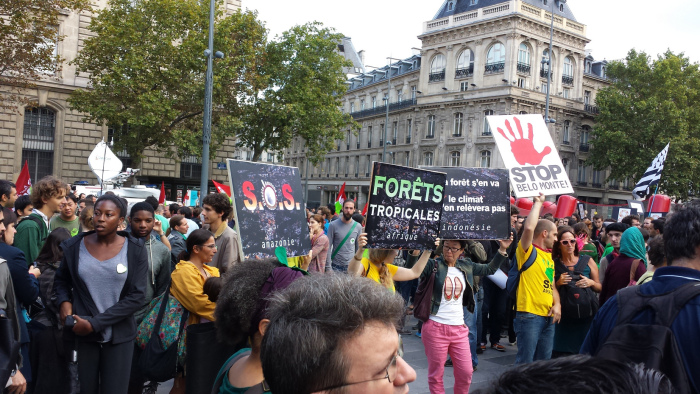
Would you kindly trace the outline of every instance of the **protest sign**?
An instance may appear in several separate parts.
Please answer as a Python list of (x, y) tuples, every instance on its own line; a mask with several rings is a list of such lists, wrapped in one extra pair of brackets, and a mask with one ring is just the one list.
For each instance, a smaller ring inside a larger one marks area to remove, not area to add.
[(258, 258), (271, 257), (275, 256), (275, 249), (280, 246), (286, 248), (288, 256), (296, 256), (307, 255), (310, 249), (309, 231), (303, 204), (303, 192), (298, 168), (228, 159), (229, 178), (231, 191), (231, 197), (236, 215), (237, 230), (242, 256)]
[(504, 163), (509, 172), (512, 186), (516, 197), (528, 197), (537, 196), (541, 193), (548, 195), (568, 194), (573, 193), (573, 188), (552, 139), (541, 115), (531, 114), (529, 115), (516, 115), (488, 116), (487, 120)]
[(637, 213), (637, 209), (635, 208), (621, 207), (614, 207), (613, 210), (612, 214), (612, 218), (616, 219), (617, 222), (621, 222), (625, 217), (631, 215), (636, 215)]
[(438, 236), (444, 193), (444, 188), (446, 177), (444, 173), (430, 171), (382, 163), (374, 162), (371, 180), (367, 221), (365, 229), (368, 239), (368, 248), (385, 249), (412, 249), (433, 250)]
[(428, 170), (443, 172), (446, 174), (445, 195), (439, 233), (441, 239), (505, 239), (509, 237), (510, 225), (510, 190), (508, 170), (502, 169), (447, 167), (421, 167)]

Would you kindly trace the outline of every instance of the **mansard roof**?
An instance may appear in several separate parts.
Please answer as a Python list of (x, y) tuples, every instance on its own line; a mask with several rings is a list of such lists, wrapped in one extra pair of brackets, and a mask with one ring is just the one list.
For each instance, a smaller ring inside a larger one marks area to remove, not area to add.
[[(503, 3), (509, 2), (511, 0), (445, 0), (433, 19), (440, 19), (448, 16), (462, 13)], [(567, 19), (574, 21), (577, 21), (567, 3), (563, 3), (564, 7), (563, 13), (558, 6), (559, 2), (554, 0), (548, 0), (548, 4), (544, 6), (544, 0), (520, 0), (533, 6), (544, 9), (548, 11), (554, 9), (554, 13)], [(450, 2), (452, 6), (450, 11)]]

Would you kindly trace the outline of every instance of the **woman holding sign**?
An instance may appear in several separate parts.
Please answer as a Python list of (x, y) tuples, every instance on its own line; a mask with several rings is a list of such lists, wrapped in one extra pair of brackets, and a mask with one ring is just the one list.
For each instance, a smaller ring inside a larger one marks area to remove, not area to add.
[(413, 268), (409, 269), (392, 264), (399, 251), (396, 249), (369, 249), (368, 258), (363, 258), (364, 247), (367, 243), (367, 233), (361, 233), (358, 239), (358, 249), (355, 255), (350, 261), (348, 267), (348, 273), (357, 276), (362, 276), (374, 280), (393, 292), (395, 292), (394, 281), (409, 281), (418, 278), (423, 271), (430, 257), (430, 251), (424, 251), (417, 263), (414, 264)]
[[(459, 259), (467, 244), (467, 240), (445, 240), (443, 246), (443, 256), (429, 260), (420, 277), (421, 281), (428, 280), (435, 270), (430, 316), (424, 323), (422, 329), (422, 337), (428, 361), (428, 380), (431, 393), (444, 393), (443, 375), (446, 358), (449, 352), (453, 362), (455, 380), (454, 393), (468, 393), (472, 378), (473, 369), (468, 337), (469, 330), (464, 323), (464, 307), (473, 313), (475, 304), (473, 288), (474, 284), (473, 276), (485, 276), (494, 274), (501, 265), (508, 260), (507, 248), (512, 244), (512, 239), (499, 241), (499, 250), (488, 265), (475, 263), (468, 258)], [(409, 258), (408, 264), (418, 256), (414, 253)]]

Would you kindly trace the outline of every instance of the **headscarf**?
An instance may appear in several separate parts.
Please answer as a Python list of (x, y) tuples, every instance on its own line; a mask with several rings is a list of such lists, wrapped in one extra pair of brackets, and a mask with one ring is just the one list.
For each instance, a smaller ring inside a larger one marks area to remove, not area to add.
[(266, 318), (270, 295), (286, 288), (294, 281), (304, 276), (303, 272), (287, 267), (276, 267), (270, 274), (261, 289), (257, 308), (252, 319), (251, 330), (256, 331), (261, 320)]
[(631, 227), (623, 232), (620, 243), (620, 253), (635, 259), (641, 259), (644, 263), (646, 267), (647, 264), (645, 243), (641, 231), (636, 227)]

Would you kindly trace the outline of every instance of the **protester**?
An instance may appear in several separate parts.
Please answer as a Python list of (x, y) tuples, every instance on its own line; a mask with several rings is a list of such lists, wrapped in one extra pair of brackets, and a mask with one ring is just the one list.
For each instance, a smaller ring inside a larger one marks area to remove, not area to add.
[(323, 230), (323, 216), (319, 214), (315, 214), (309, 218), (308, 224), (309, 226), (312, 251), (312, 257), (308, 269), (309, 272), (324, 273), (326, 265), (327, 255), (329, 248), (329, 241)]
[(516, 316), (514, 324), (517, 339), (518, 349), (515, 364), (522, 364), (550, 358), (553, 346), (554, 324), (558, 323), (561, 317), (561, 308), (558, 291), (554, 285), (555, 266), (550, 251), (557, 239), (557, 229), (552, 222), (545, 220), (537, 220), (545, 197), (541, 192), (540, 195), (533, 198), (534, 203), (523, 227), (523, 233), (518, 246), (516, 254), (518, 268), (522, 269), (527, 260), (534, 261), (531, 266), (520, 274), (516, 297)]
[(203, 225), (202, 216), (201, 217), (203, 210), (202, 208), (197, 206), (193, 208), (193, 209), (192, 219), (201, 229)]
[(90, 206), (80, 211), (80, 224), (82, 232), (86, 232), (93, 231), (94, 229), (93, 216), (94, 218), (94, 208)]
[[(571, 285), (583, 289), (591, 288), (595, 294), (588, 293), (590, 300), (596, 303), (597, 294), (601, 289), (601, 285), (598, 279), (598, 266), (590, 256), (580, 253), (578, 239), (574, 234), (574, 229), (567, 226), (557, 228), (557, 242), (553, 245), (552, 258), (555, 263), (555, 281), (562, 305), (568, 301), (565, 297)], [(585, 338), (596, 311), (591, 309), (591, 316), (582, 317), (567, 315), (562, 307), (561, 321), (555, 326), (553, 349), (553, 357), (559, 357), (573, 354), (577, 354)], [(575, 226), (586, 226), (582, 222)]]
[[(443, 374), (446, 359), (448, 352), (453, 362), (455, 379), (455, 392), (467, 393), (472, 379), (473, 367), (468, 335), (469, 329), (465, 326), (464, 308), (473, 313), (475, 304), (475, 299), (473, 291), (474, 276), (484, 276), (494, 274), (499, 267), (508, 260), (507, 250), (512, 240), (499, 241), (500, 248), (489, 264), (476, 264), (468, 258), (464, 259), (459, 258), (467, 244), (465, 240), (445, 240), (443, 246), (443, 256), (436, 259), (429, 259), (420, 276), (421, 281), (429, 279), (433, 270), (437, 269), (431, 302), (430, 319), (424, 323), (421, 331), (428, 362), (428, 381), (431, 393), (444, 393)], [(417, 257), (415, 250), (408, 259), (414, 261)], [(425, 259), (425, 253), (420, 259)]]
[(188, 223), (184, 216), (180, 215), (173, 215), (170, 219), (170, 233), (167, 238), (171, 245), (171, 271), (175, 269), (175, 267), (179, 261), (180, 254), (187, 249), (186, 244), (186, 237), (185, 235), (188, 231)]
[(74, 194), (67, 194), (59, 215), (53, 216), (50, 221), (49, 230), (52, 231), (60, 227), (67, 229), (72, 236), (78, 235), (80, 226), (79, 218), (76, 214), (78, 205), (77, 206), (78, 201)]
[(63, 334), (76, 344), (79, 362), (78, 369), (82, 392), (107, 394), (111, 393), (122, 394), (127, 392), (136, 332), (134, 314), (144, 303), (148, 265), (147, 251), (142, 242), (124, 232), (117, 232), (117, 228), (126, 215), (126, 207), (121, 199), (113, 195), (105, 194), (95, 202), (94, 217), (95, 231), (78, 235), (64, 242), (61, 246), (64, 252), (63, 260), (56, 273), (54, 285), (60, 310), (60, 319), (63, 324), (74, 322), (74, 327)]
[(645, 217), (643, 223), (642, 228), (647, 229), (645, 230), (649, 231), (652, 229), (652, 225), (651, 224), (654, 219), (655, 218), (649, 217)]
[(539, 361), (528, 364), (515, 366), (502, 374), (486, 389), (479, 392), (483, 394), (540, 394), (550, 392), (555, 392), (561, 394), (590, 394), (613, 393), (658, 394), (670, 394), (674, 392), (670, 382), (664, 375), (640, 365), (631, 364), (619, 361), (600, 359), (588, 356), (578, 355), (550, 360)]
[(186, 219), (188, 223), (188, 233), (184, 235), (188, 236), (194, 231), (201, 228), (192, 220), (192, 212), (190, 208), (185, 206), (184, 206), (180, 208), (179, 208), (177, 212), (178, 214), (183, 215)]
[(227, 276), (215, 310), (216, 324), (219, 338), (232, 345), (237, 345), (247, 340), (247, 346), (235, 353), (222, 367), (216, 379), (222, 381), (219, 393), (225, 394), (245, 392), (255, 386), (261, 387), (264, 379), (260, 357), (260, 347), (268, 322), (267, 313), (269, 297), (285, 288), (304, 275), (300, 272), (284, 266), (272, 259), (266, 260), (247, 260), (231, 267), (230, 272)]
[[(656, 269), (652, 280), (644, 285), (635, 287), (637, 295), (629, 294), (633, 303), (619, 304), (618, 298), (622, 292), (612, 296), (600, 309), (582, 346), (581, 353), (595, 355), (600, 351), (613, 329), (617, 326), (619, 314), (634, 312), (625, 310), (626, 306), (635, 306), (638, 297), (652, 299), (678, 289), (687, 284), (694, 284), (696, 289), (700, 278), (700, 256), (698, 252), (700, 245), (700, 204), (693, 202), (673, 214), (666, 222), (664, 229), (664, 252), (668, 266)], [(696, 296), (683, 305), (670, 326), (671, 331), (676, 342), (678, 352), (688, 378), (690, 386), (682, 389), (695, 393), (700, 392), (700, 344), (697, 340), (697, 324), (700, 320), (700, 296)], [(651, 327), (655, 322), (656, 315), (649, 308), (635, 314), (633, 320), (635, 324)], [(627, 354), (620, 354), (621, 359)]]
[(156, 213), (163, 216), (169, 221), (169, 220), (172, 216), (169, 209), (165, 209), (167, 208), (162, 204), (159, 204), (158, 208), (156, 211)]
[(620, 254), (614, 259), (610, 263), (606, 270), (599, 299), (600, 305), (602, 305), (619, 290), (631, 284), (635, 284), (646, 271), (646, 250), (642, 234), (638, 227), (629, 227), (622, 235), (620, 243)]
[(640, 222), (640, 218), (638, 215), (634, 214), (633, 215), (629, 215), (625, 217), (620, 221), (621, 223), (629, 225), (631, 227), (635, 227), (639, 228), (641, 227)]
[[(216, 306), (204, 293), (204, 282), (211, 277), (220, 277), (219, 270), (215, 267), (209, 265), (217, 251), (214, 238), (209, 230), (196, 229), (186, 238), (187, 250), (181, 254), (180, 261), (171, 275), (172, 279), (170, 293), (189, 312), (188, 325), (215, 321), (214, 311)], [(171, 394), (184, 393), (186, 385), (184, 375), (179, 375), (174, 382)]]
[(261, 358), (264, 376), (272, 392), (276, 394), (301, 394), (327, 392), (360, 393), (408, 393), (408, 384), (416, 379), (415, 371), (403, 360), (403, 346), (395, 326), (403, 312), (403, 300), (397, 294), (389, 292), (368, 280), (347, 275), (313, 275), (294, 282), (286, 289), (271, 296), (267, 316), (270, 320), (261, 343)]
[(169, 228), (169, 222), (167, 218), (163, 214), (163, 210), (164, 210), (162, 205), (158, 203), (158, 199), (153, 196), (148, 196), (145, 200), (145, 202), (152, 206), (154, 211), (154, 215), (155, 219), (159, 221), (161, 225), (163, 233), (167, 233)]
[(54, 284), (55, 274), (64, 256), (60, 244), (71, 237), (69, 231), (63, 227), (59, 227), (50, 233), (36, 260), (36, 267), (40, 270), (39, 285), (40, 297), (44, 307), (32, 320), (28, 325), (30, 333), (30, 358), (33, 378), (28, 387), (28, 392), (39, 393), (52, 393), (59, 394), (68, 393), (69, 375), (62, 336), (63, 325), (59, 324), (60, 314), (58, 307), (54, 302)]
[(171, 217), (178, 214), (178, 211), (180, 207), (180, 205), (176, 203), (172, 203), (167, 206), (168, 210)]
[(664, 218), (660, 218), (660, 219), (653, 220), (650, 225), (647, 229), (648, 230), (651, 237), (655, 237), (662, 236), (663, 234), (663, 228), (665, 224), (665, 220)]
[(329, 241), (329, 246), (326, 263), (326, 271), (347, 272), (349, 263), (352, 257), (357, 252), (357, 239), (362, 232), (362, 226), (351, 218), (355, 210), (355, 202), (351, 200), (347, 200), (343, 202), (342, 215), (339, 220), (332, 221), (328, 228), (327, 234)]
[(30, 215), (34, 207), (31, 202), (31, 199), (29, 195), (22, 195), (17, 198), (14, 205), (14, 209), (16, 214), (20, 219)]
[(12, 209), (18, 196), (17, 195), (16, 185), (14, 183), (4, 180), (0, 180), (0, 206), (6, 208)]
[(604, 229), (603, 222), (603, 216), (600, 214), (595, 214), (593, 217), (593, 229), (591, 235), (591, 239), (595, 241), (600, 241), (600, 234), (603, 229)]
[(608, 224), (605, 228), (605, 239), (609, 245), (606, 249), (606, 251), (610, 250), (606, 255), (605, 251), (604, 254), (600, 261), (599, 266), (600, 279), (601, 283), (604, 283), (605, 277), (609, 263), (619, 255), (620, 245), (622, 235), (630, 226), (626, 224), (617, 222)]
[[(40, 275), (40, 271), (32, 265), (28, 271), (25, 256), (21, 250), (12, 246), (14, 242), (16, 232), (15, 227), (16, 217), (11, 208), (2, 208), (3, 215), (2, 219), (4, 230), (0, 239), (0, 259), (6, 260), (10, 273), (14, 289), (16, 302), (16, 310), (18, 314), (24, 313), (22, 305), (27, 305), (32, 303), (39, 297), (39, 284), (37, 279)], [(24, 361), (21, 370), (27, 382), (31, 382), (33, 377), (29, 353), (29, 348), (30, 336), (25, 319), (20, 319), (19, 324), (21, 332), (21, 349), (22, 357)]]
[(599, 259), (599, 253), (598, 249), (595, 244), (592, 243), (590, 237), (590, 231), (588, 227), (585, 223), (578, 223), (573, 226), (573, 231), (575, 235), (577, 247), (581, 255), (589, 256), (596, 264), (596, 270), (597, 270)]
[(652, 280), (655, 271), (659, 268), (667, 266), (667, 264), (664, 252), (664, 242), (662, 236), (658, 236), (649, 240), (648, 245), (648, 253), (647, 251), (650, 266), (649, 266), (647, 271), (641, 276), (637, 282), (637, 285), (641, 285)]
[(333, 215), (328, 207), (323, 206), (319, 208), (321, 216), (322, 214), (324, 218), (324, 232), (327, 236), (329, 226)]
[(32, 204), (34, 208), (31, 214), (22, 220), (17, 227), (17, 233), (15, 242), (15, 246), (23, 251), (28, 265), (32, 264), (38, 255), (49, 232), (49, 220), (54, 214), (59, 212), (65, 200), (67, 185), (56, 178), (52, 176), (46, 176), (32, 186), (31, 197)]
[(212, 260), (209, 264), (217, 268), (219, 272), (224, 273), (232, 266), (240, 262), (241, 258), (239, 250), (239, 245), (237, 233), (226, 224), (227, 218), (231, 216), (233, 211), (228, 196), (222, 193), (213, 193), (205, 196), (202, 202), (203, 204), (204, 223), (203, 228), (211, 232), (214, 236), (217, 250)]

